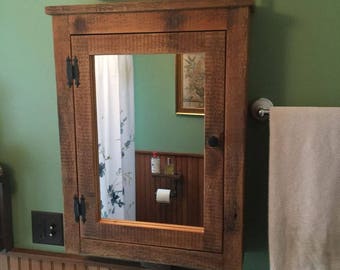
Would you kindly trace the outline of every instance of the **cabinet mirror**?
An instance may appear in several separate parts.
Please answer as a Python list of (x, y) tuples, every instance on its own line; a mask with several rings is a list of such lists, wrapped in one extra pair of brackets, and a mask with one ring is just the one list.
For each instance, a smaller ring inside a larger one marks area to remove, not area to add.
[(100, 219), (112, 219), (163, 223), (196, 226), (203, 226), (203, 220), (204, 134), (204, 116), (176, 114), (176, 87), (187, 107), (193, 107), (197, 104), (202, 107), (204, 92), (204, 53), (187, 54), (93, 55), (95, 85), (98, 152), (98, 176), (100, 195)]

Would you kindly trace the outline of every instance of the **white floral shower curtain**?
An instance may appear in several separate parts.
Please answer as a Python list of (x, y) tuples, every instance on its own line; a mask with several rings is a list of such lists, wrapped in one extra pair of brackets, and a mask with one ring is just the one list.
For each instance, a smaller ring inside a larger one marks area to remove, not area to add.
[(101, 218), (117, 219), (135, 220), (135, 155), (134, 132), (134, 93), (133, 70), (133, 63), (132, 56), (128, 55), (96, 55), (95, 60), (96, 100), (97, 104), (97, 116), (98, 138), (100, 189), (101, 201)]

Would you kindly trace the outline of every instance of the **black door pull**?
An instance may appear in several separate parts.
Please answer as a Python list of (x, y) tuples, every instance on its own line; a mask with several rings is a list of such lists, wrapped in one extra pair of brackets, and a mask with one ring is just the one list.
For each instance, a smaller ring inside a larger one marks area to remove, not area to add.
[(219, 141), (218, 137), (214, 136), (210, 136), (208, 139), (208, 145), (211, 147), (217, 147), (219, 145)]

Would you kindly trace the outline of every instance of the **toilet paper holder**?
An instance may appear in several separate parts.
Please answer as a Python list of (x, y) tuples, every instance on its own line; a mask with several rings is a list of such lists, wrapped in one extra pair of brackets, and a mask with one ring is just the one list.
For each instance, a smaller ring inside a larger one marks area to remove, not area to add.
[[(153, 178), (155, 178), (156, 181), (158, 177), (159, 178), (167, 179), (172, 182), (174, 182), (174, 185), (171, 184), (170, 193), (170, 198), (176, 198), (178, 194), (178, 184), (182, 179), (182, 175), (180, 174), (175, 174), (171, 175), (165, 174), (152, 174)], [(155, 192), (155, 198), (157, 193), (157, 188)]]
[[(172, 190), (171, 188), (170, 193), (170, 199), (176, 198), (177, 196), (177, 191), (176, 190)], [(157, 189), (154, 194), (155, 194), (155, 199), (157, 195)]]
[(177, 190), (175, 189), (176, 190), (171, 190), (170, 193), (170, 198), (176, 198), (177, 196)]

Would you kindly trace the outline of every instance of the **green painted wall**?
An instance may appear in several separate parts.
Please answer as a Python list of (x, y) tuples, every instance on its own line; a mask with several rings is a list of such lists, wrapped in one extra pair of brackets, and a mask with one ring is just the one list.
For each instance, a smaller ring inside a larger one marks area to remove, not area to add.
[(176, 115), (175, 84), (175, 55), (136, 55), (134, 58), (135, 99), (135, 120), (136, 150), (143, 150), (169, 152), (196, 153), (203, 154), (204, 142), (204, 125), (202, 116), (194, 116)]
[[(31, 244), (30, 210), (63, 211), (59, 150), (51, 23), (51, 18), (43, 13), (45, 5), (100, 3), (94, 0), (20, 0), (16, 1), (2, 0), (0, 5), (0, 161), (8, 169), (10, 179), (13, 183), (12, 199), (13, 203), (14, 234), (16, 247), (63, 251), (63, 248)], [(258, 0), (251, 21), (249, 77), (249, 101), (261, 96), (271, 98), (276, 105), (340, 106), (340, 36), (337, 31), (340, 27), (340, 1), (336, 0), (262, 0)], [(268, 270), (267, 241), (267, 177), (268, 127), (249, 119), (248, 131), (245, 215), (245, 270)]]
[[(256, 4), (255, 12), (252, 16), (251, 23), (248, 95), (250, 101), (260, 97), (268, 97), (278, 106), (340, 106), (340, 53), (339, 49), (340, 39), (339, 30), (340, 24), (340, 0), (327, 0), (323, 1), (313, 0), (258, 0)], [(267, 195), (268, 127), (249, 118), (248, 125), (247, 158), (246, 162), (245, 215), (245, 270), (269, 269), (267, 257)]]

